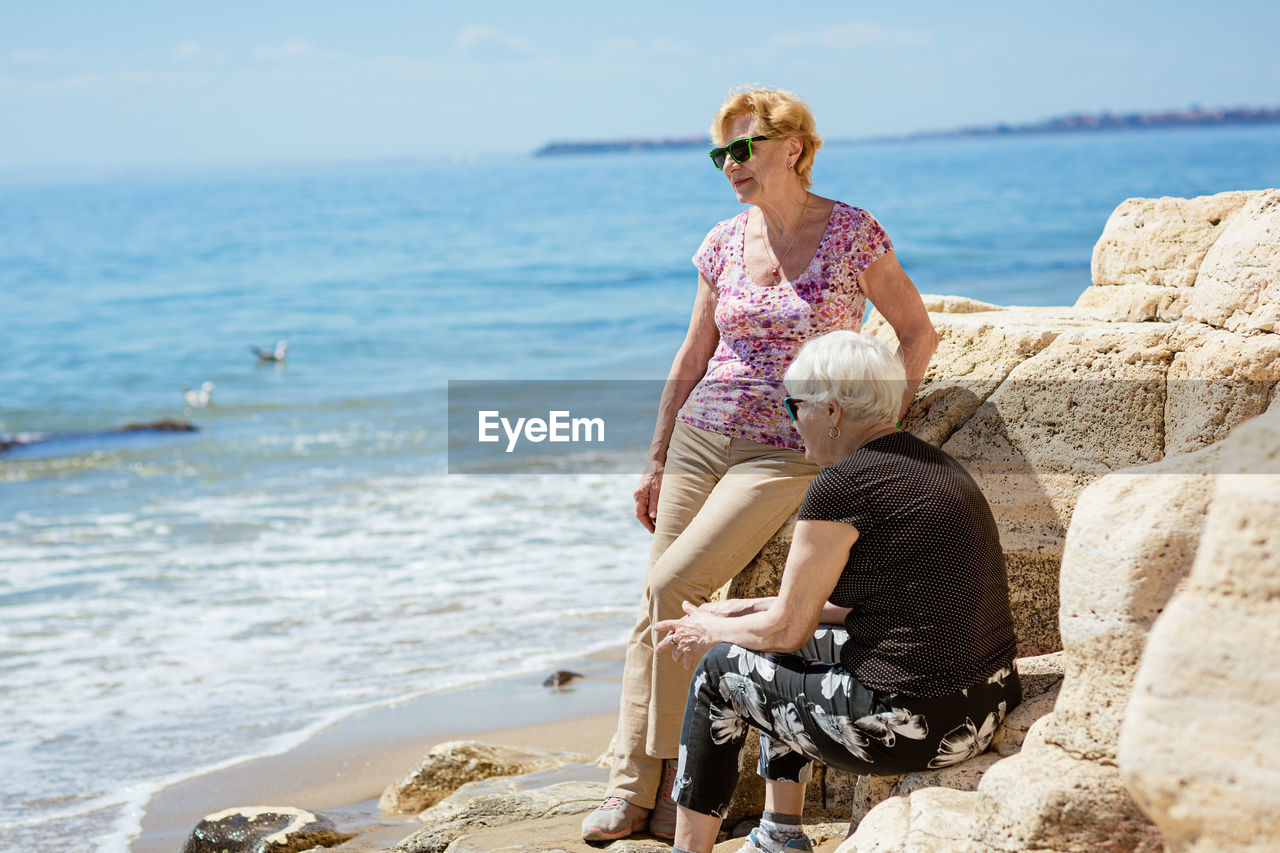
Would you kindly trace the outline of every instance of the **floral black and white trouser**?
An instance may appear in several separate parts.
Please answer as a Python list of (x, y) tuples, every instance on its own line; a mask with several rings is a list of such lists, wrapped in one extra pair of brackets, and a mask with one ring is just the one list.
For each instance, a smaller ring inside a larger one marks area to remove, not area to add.
[(1021, 685), (1012, 662), (982, 683), (955, 694), (937, 698), (919, 698), (873, 690), (857, 681), (838, 661), (848, 632), (836, 626), (820, 626), (811, 640), (793, 655), (760, 654), (727, 643), (714, 647), (700, 663), (688, 695), (679, 750), (679, 765), (673, 795), (678, 804), (704, 814), (723, 816), (738, 782), (738, 755), (750, 726), (760, 730), (760, 776), (777, 781), (808, 782), (815, 761), (860, 775), (886, 775), (954, 765), (985, 751), (1005, 715), (1021, 702)]

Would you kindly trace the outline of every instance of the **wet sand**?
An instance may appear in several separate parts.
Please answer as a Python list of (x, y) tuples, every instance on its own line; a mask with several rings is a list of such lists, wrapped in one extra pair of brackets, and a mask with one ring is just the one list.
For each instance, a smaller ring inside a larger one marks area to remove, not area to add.
[[(585, 675), (565, 688), (551, 689), (540, 686), (547, 673), (503, 680), (419, 698), (399, 705), (360, 713), (322, 731), (303, 744), (284, 753), (256, 759), (179, 783), (158, 793), (147, 806), (140, 835), (131, 843), (131, 853), (179, 853), (185, 840), (204, 815), (235, 806), (262, 805), (289, 806), (322, 811), (350, 818), (367, 815), (371, 823), (404, 822), (343, 845), (341, 849), (384, 849), (412, 833), (416, 825), (408, 815), (401, 819), (378, 815), (376, 801), (385, 787), (413, 768), (430, 747), (446, 740), (473, 739), (491, 743), (560, 749), (596, 757), (606, 749), (616, 726), (621, 650), (567, 663), (563, 667)], [(575, 778), (605, 779), (606, 773), (600, 768), (575, 764)], [(390, 840), (367, 847), (385, 834)]]

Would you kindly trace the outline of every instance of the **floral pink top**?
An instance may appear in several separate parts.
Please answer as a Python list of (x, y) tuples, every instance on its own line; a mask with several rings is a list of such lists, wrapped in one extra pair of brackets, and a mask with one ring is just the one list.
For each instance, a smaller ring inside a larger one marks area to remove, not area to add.
[(703, 277), (718, 293), (715, 320), (721, 339), (705, 373), (678, 414), (680, 421), (724, 435), (799, 450), (804, 447), (783, 406), (782, 374), (806, 340), (837, 329), (860, 330), (866, 298), (857, 284), (864, 270), (875, 260), (893, 249), (889, 238), (875, 218), (865, 210), (836, 202), (818, 247), (808, 268), (793, 281), (767, 287), (758, 286), (746, 273), (743, 251), (748, 211), (713, 227), (692, 260)]

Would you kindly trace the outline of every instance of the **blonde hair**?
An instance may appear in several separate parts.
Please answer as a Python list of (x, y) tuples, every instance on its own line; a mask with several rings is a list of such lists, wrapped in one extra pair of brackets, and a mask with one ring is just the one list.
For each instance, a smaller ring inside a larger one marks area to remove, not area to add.
[(791, 396), (816, 403), (838, 402), (846, 417), (852, 422), (877, 424), (896, 421), (906, 388), (905, 368), (897, 352), (887, 344), (868, 335), (839, 329), (813, 339), (804, 344), (784, 375), (784, 387)]
[(794, 166), (794, 172), (806, 190), (812, 185), (812, 168), (816, 153), (823, 143), (817, 131), (814, 117), (807, 103), (797, 95), (783, 90), (767, 88), (745, 88), (732, 90), (715, 115), (710, 130), (715, 145), (724, 145), (727, 124), (744, 115), (753, 116), (758, 134), (777, 140), (796, 138), (802, 141), (802, 151)]

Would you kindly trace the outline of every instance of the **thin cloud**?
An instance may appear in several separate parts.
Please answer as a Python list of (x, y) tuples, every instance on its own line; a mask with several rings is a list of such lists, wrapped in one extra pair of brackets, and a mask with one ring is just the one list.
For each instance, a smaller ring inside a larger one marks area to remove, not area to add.
[(525, 38), (485, 26), (476, 25), (467, 27), (460, 31), (455, 40), (455, 47), (461, 54), (481, 59), (526, 59), (532, 57), (538, 52), (534, 43)]
[(628, 38), (616, 37), (607, 39), (597, 45), (595, 54), (603, 58), (614, 60), (621, 56), (630, 57), (663, 57), (683, 59), (692, 59), (698, 54), (692, 45), (663, 37), (656, 38), (646, 42), (641, 42)]
[(883, 45), (900, 46), (916, 46), (930, 44), (936, 39), (932, 31), (884, 27), (870, 22), (849, 22), (838, 26), (806, 31), (785, 31), (771, 38), (771, 45), (780, 48), (808, 48), (817, 47), (835, 49)]
[(188, 40), (180, 43), (174, 47), (171, 53), (171, 58), (178, 62), (193, 62), (218, 58), (216, 54), (212, 53), (197, 42)]
[(301, 39), (291, 39), (274, 46), (260, 46), (255, 51), (255, 57), (260, 60), (279, 62), (289, 62), (327, 60), (339, 58), (341, 54), (337, 52), (321, 50), (309, 41)]
[(76, 65), (88, 65), (91, 59), (85, 54), (69, 51), (54, 51), (42, 48), (28, 48), (12, 51), (9, 56), (11, 63), (23, 65), (65, 64)]

